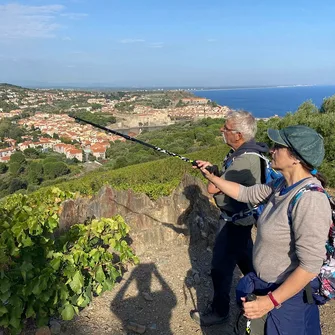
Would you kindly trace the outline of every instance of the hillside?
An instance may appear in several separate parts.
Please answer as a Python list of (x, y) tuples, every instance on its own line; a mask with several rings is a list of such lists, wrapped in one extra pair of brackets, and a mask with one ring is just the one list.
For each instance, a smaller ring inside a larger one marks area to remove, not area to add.
[(20, 86), (7, 83), (0, 83), (0, 89), (22, 89), (24, 88)]
[[(207, 193), (198, 171), (178, 158), (167, 158), (152, 151), (152, 161), (138, 164), (135, 159), (122, 168), (103, 168), (75, 179), (45, 187), (29, 194), (17, 193), (0, 200), (0, 267), (3, 271), (0, 296), (0, 322), (16, 333), (24, 326), (23, 334), (35, 331), (35, 318), (37, 326), (46, 325), (51, 320), (63, 334), (126, 334), (130, 321), (144, 326), (147, 334), (175, 334), (193, 334), (201, 330), (188, 317), (189, 310), (194, 306), (204, 306), (210, 294), (210, 280), (208, 270), (216, 228), (217, 210)], [(321, 169), (329, 180), (331, 187), (335, 185), (334, 159), (335, 151), (333, 145), (335, 122), (334, 114), (325, 108), (323, 113), (316, 111), (312, 104), (306, 103), (294, 114), (259, 122), (258, 140), (267, 141), (265, 128), (281, 128), (291, 124), (306, 124), (318, 130), (325, 137), (326, 157)], [(215, 131), (216, 126), (210, 123), (198, 129), (180, 129), (178, 136), (169, 129), (160, 133), (160, 139), (153, 133), (143, 134), (143, 138), (151, 143), (161, 139), (167, 141), (177, 140), (191, 143), (193, 150), (185, 155), (190, 158), (207, 160), (220, 165), (228, 148), (225, 144), (215, 145), (201, 151), (192, 151), (201, 148), (199, 134), (207, 131)], [(325, 334), (333, 334), (334, 330), (327, 320), (334, 311), (332, 306), (327, 305), (322, 308), (322, 322)], [(131, 155), (136, 157), (132, 143), (122, 147), (123, 156)], [(129, 281), (138, 283), (129, 287), (133, 295), (124, 296)], [(230, 335), (233, 319), (224, 331)], [(213, 329), (206, 334), (219, 334), (221, 330)], [(152, 287), (148, 284), (152, 276), (156, 277)], [(220, 138), (214, 136), (214, 145)], [(139, 266), (137, 255), (142, 260)], [(102, 321), (101, 314), (108, 320)], [(105, 307), (110, 305), (111, 313)], [(136, 299), (127, 299), (135, 295)]]

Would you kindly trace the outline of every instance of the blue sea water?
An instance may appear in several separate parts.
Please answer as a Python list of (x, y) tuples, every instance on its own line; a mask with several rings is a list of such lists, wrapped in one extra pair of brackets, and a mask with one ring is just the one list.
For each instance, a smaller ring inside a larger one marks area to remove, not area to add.
[(269, 117), (274, 115), (283, 116), (288, 112), (295, 112), (299, 106), (305, 101), (311, 99), (316, 106), (320, 107), (324, 98), (335, 95), (335, 86), (297, 86), (295, 87), (280, 87), (237, 89), (200, 90), (193, 93), (197, 96), (208, 98), (220, 105), (224, 105), (234, 109), (243, 109), (252, 112), (254, 116), (261, 118)]

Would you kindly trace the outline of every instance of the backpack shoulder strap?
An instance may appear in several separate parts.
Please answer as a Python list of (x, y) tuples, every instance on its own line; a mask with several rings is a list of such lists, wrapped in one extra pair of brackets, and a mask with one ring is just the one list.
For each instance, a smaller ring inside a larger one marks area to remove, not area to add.
[(281, 179), (282, 175), (282, 174), (271, 167), (270, 161), (266, 156), (261, 153), (251, 152), (246, 152), (241, 155), (248, 155), (246, 154), (258, 156), (261, 160), (261, 165), (262, 171), (261, 182), (262, 184), (266, 184), (272, 181), (272, 180)]
[(239, 157), (247, 154), (250, 155), (255, 155), (261, 158), (266, 161), (267, 165), (269, 161), (265, 156), (264, 156), (255, 152), (242, 152), (242, 153), (236, 156), (234, 156), (231, 160), (230, 159), (226, 165), (225, 163), (225, 168), (227, 169), (234, 161), (235, 159)]
[(292, 214), (294, 206), (304, 193), (310, 191), (315, 191), (320, 192), (325, 194), (331, 203), (332, 203), (330, 195), (327, 192), (324, 188), (319, 185), (311, 183), (304, 186), (298, 190), (290, 201), (287, 212), (288, 216), (289, 224), (292, 225)]
[(268, 163), (269, 161), (269, 159), (263, 155), (255, 152), (245, 152), (243, 153), (239, 156), (244, 155), (254, 155), (259, 157)]
[(283, 187), (286, 181), (284, 177), (278, 177), (278, 178), (274, 180), (273, 185), (275, 191), (277, 191)]

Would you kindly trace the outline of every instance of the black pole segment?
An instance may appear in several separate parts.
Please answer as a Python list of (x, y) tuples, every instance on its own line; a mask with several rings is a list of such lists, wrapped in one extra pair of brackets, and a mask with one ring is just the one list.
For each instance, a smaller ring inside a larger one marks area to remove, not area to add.
[(68, 115), (73, 118), (77, 121), (89, 124), (96, 128), (109, 132), (124, 138), (131, 141), (135, 142), (148, 147), (156, 151), (175, 157), (179, 158), (184, 161), (187, 162), (192, 163), (192, 165), (197, 166), (196, 160), (192, 160), (188, 158), (171, 152), (148, 143), (140, 140), (121, 133), (121, 132), (116, 131), (89, 121), (76, 116), (72, 116)]

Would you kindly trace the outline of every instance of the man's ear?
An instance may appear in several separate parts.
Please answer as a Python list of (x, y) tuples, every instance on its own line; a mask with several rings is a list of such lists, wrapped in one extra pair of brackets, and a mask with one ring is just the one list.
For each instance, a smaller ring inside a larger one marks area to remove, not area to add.
[(237, 138), (239, 140), (243, 138), (241, 133), (240, 132), (236, 132), (235, 135), (238, 135)]

